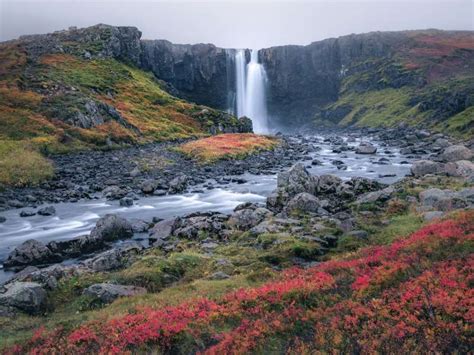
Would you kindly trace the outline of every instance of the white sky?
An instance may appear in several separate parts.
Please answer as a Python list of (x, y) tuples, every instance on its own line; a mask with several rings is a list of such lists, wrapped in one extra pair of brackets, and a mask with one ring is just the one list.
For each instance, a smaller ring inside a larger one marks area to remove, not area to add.
[(143, 33), (143, 39), (167, 39), (176, 43), (213, 43), (220, 47), (243, 48), (258, 48), (288, 44), (307, 44), (313, 41), (353, 33), (359, 33), (380, 30), (424, 29), (428, 28), (473, 30), (474, 14), (474, 0), (324, 0), (305, 1), (301, 0), (285, 1), (271, 0), (243, 1), (217, 0), (211, 1), (175, 0), (171, 1), (145, 0), (132, 1), (96, 0), (0, 0), (0, 40), (12, 39), (24, 34), (45, 33), (73, 26), (83, 27), (101, 23), (137, 26)]

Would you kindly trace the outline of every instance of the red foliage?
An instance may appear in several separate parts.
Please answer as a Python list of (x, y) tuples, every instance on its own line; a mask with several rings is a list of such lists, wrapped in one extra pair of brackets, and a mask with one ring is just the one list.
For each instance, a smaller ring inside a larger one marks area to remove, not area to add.
[(177, 351), (185, 333), (198, 340), (193, 343), (194, 350), (210, 354), (239, 354), (264, 348), (269, 337), (278, 338), (288, 353), (313, 352), (359, 353), (468, 352), (472, 347), (472, 327), (474, 320), (474, 257), (472, 253), (474, 238), (474, 211), (461, 214), (454, 218), (426, 226), (406, 239), (399, 240), (388, 246), (367, 248), (351, 259), (333, 260), (305, 270), (293, 268), (281, 273), (280, 279), (257, 288), (242, 289), (227, 295), (217, 302), (203, 299), (159, 310), (137, 310), (137, 313), (107, 321), (97, 321), (86, 324), (68, 334), (59, 330), (49, 334), (38, 333), (26, 344), (9, 349), (7, 353), (121, 353), (158, 345), (162, 351)]

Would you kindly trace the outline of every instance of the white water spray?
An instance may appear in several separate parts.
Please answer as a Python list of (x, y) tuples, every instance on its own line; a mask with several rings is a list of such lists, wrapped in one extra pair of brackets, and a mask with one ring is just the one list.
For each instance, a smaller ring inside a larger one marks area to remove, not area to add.
[(236, 73), (236, 113), (238, 117), (246, 116), (252, 119), (254, 132), (259, 133), (268, 133), (268, 122), (266, 104), (265, 88), (267, 79), (263, 65), (258, 62), (258, 50), (251, 50), (251, 61), (246, 65), (245, 50), (238, 50), (235, 57)]

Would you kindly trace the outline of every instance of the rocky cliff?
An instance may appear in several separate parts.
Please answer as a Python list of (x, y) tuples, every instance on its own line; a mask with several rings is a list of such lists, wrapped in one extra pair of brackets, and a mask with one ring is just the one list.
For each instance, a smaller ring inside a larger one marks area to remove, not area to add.
[(380, 32), (347, 36), (315, 42), (307, 46), (284, 46), (260, 50), (260, 58), (266, 69), (268, 77), (268, 110), (273, 119), (283, 126), (295, 126), (316, 121), (316, 125), (392, 125), (404, 122), (469, 133), (473, 128), (472, 109), (474, 98), (473, 74), (474, 62), (474, 32), (426, 31)]

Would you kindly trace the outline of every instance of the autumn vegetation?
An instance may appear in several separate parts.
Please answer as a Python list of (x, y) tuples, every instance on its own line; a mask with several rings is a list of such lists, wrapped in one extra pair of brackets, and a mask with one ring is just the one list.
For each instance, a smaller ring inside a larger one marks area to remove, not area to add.
[(57, 328), (51, 332), (40, 328), (29, 341), (9, 348), (4, 353), (117, 353), (145, 351), (218, 354), (226, 353), (237, 354), (271, 351), (295, 354), (320, 352), (325, 353), (418, 353), (428, 352), (437, 353), (468, 352), (472, 347), (472, 327), (474, 307), (473, 275), (474, 261), (474, 212), (466, 211), (426, 226), (405, 238), (399, 238), (389, 245), (374, 246), (327, 261), (308, 269), (290, 268), (282, 272), (272, 280), (257, 287), (239, 289), (216, 299), (200, 298), (161, 308), (139, 307), (125, 315), (107, 319), (97, 319), (72, 329)]
[(248, 133), (246, 134), (222, 134), (185, 143), (178, 148), (179, 151), (201, 162), (206, 163), (213, 162), (222, 159), (237, 158), (241, 158), (253, 153), (274, 148), (278, 143), (277, 139), (271, 137)]

